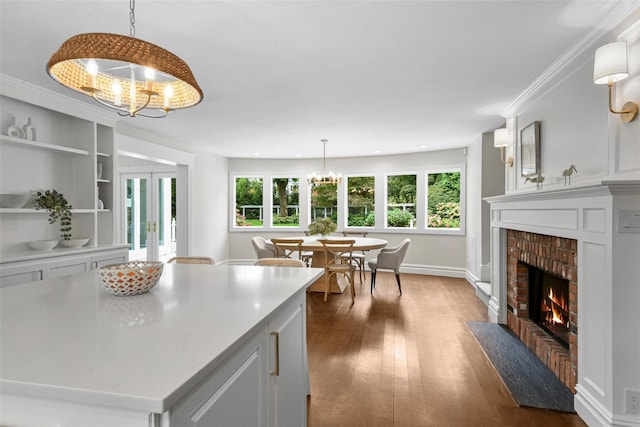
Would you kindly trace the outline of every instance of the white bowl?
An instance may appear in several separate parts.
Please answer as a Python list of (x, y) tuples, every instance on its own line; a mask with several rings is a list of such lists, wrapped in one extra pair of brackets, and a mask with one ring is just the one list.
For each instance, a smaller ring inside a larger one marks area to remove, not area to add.
[(81, 239), (60, 240), (60, 244), (65, 247), (70, 248), (77, 248), (83, 246), (88, 243), (90, 239), (88, 238), (79, 238)]
[(58, 240), (39, 240), (35, 241), (32, 241), (28, 242), (28, 245), (31, 249), (36, 250), (50, 250), (55, 247), (58, 243)]
[(156, 285), (163, 272), (164, 263), (157, 261), (135, 261), (127, 263), (109, 265), (97, 268), (97, 274), (105, 290), (112, 294), (119, 296), (128, 296), (141, 294), (147, 292)]
[(14, 194), (0, 194), (0, 207), (5, 208), (21, 208), (25, 206), (31, 197), (31, 193), (18, 193)]

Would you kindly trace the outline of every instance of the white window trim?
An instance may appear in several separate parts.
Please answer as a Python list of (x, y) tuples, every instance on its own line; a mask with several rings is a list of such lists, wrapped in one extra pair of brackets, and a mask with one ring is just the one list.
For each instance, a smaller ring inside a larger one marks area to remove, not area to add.
[[(348, 231), (366, 231), (370, 233), (437, 235), (453, 235), (460, 236), (465, 235), (466, 225), (466, 164), (462, 163), (404, 170), (348, 173), (344, 174), (342, 183), (338, 185), (338, 216), (339, 220), (337, 232)], [(310, 196), (311, 187), (307, 181), (306, 175), (297, 172), (287, 173), (235, 173), (230, 173), (230, 232), (254, 232), (258, 229), (264, 232), (294, 232), (299, 234), (307, 230), (310, 219)], [(455, 229), (447, 228), (427, 228), (428, 221), (426, 213), (427, 195), (427, 182), (426, 178), (428, 174), (460, 171), (460, 228)], [(416, 174), (416, 228), (391, 228), (386, 226), (387, 220), (387, 177), (395, 175), (411, 175)], [(347, 184), (349, 177), (361, 177), (372, 176), (375, 180), (375, 207), (376, 225), (372, 227), (347, 227), (347, 208), (348, 203)], [(236, 178), (261, 178), (263, 182), (263, 226), (239, 227), (235, 226), (235, 192)], [(299, 178), (299, 227), (272, 226), (272, 220), (273, 204), (271, 195), (273, 191), (273, 178)]]

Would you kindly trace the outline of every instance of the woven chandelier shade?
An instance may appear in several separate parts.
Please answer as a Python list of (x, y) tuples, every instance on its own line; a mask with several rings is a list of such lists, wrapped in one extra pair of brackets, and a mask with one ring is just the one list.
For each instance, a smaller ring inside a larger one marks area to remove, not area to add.
[[(169, 111), (194, 106), (202, 100), (203, 94), (187, 64), (174, 54), (154, 44), (132, 37), (108, 33), (87, 33), (74, 36), (65, 41), (51, 57), (47, 65), (47, 73), (62, 85), (79, 92), (96, 98), (114, 106), (116, 102), (116, 96), (112, 89), (114, 81), (118, 80), (121, 87), (120, 103), (127, 106), (131, 106), (131, 84), (135, 85), (135, 99), (133, 106), (144, 104), (147, 100), (145, 89), (154, 92), (145, 108)], [(139, 68), (140, 73), (145, 67), (155, 70), (157, 77), (153, 80), (151, 89), (143, 77), (132, 79), (129, 75)], [(100, 70), (94, 78), (88, 73), (86, 63), (90, 58), (109, 66)], [(171, 85), (172, 95), (167, 101), (163, 95), (167, 85)], [(88, 84), (93, 78), (93, 85)]]

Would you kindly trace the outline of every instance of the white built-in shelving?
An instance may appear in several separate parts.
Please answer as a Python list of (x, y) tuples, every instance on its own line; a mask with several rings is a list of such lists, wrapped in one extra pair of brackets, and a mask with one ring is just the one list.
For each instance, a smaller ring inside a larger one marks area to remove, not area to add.
[[(0, 98), (0, 194), (32, 193), (31, 201), (21, 208), (0, 208), (0, 267), (8, 260), (15, 260), (15, 254), (30, 253), (26, 242), (37, 240), (59, 239), (59, 223), (49, 224), (47, 210), (37, 210), (32, 207), (35, 192), (54, 189), (63, 194), (72, 207), (72, 238), (91, 238), (86, 248), (94, 251), (98, 248), (112, 248), (116, 241), (114, 208), (116, 199), (116, 188), (114, 184), (117, 153), (115, 146), (114, 124), (101, 117), (96, 118), (77, 113), (67, 113), (48, 97), (35, 95), (29, 89), (3, 84)], [(25, 125), (29, 121), (33, 131), (33, 139), (9, 136), (9, 127)], [(41, 257), (55, 257), (63, 254), (62, 249), (55, 249), (41, 253)]]

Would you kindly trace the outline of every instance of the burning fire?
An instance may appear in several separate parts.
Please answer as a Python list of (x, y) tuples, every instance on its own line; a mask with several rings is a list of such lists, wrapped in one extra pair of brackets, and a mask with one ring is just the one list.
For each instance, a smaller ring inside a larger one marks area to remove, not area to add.
[[(557, 300), (551, 288), (549, 291), (548, 297), (553, 303), (550, 308), (551, 308), (551, 318), (549, 321), (556, 324), (560, 324), (564, 325), (565, 323), (562, 317), (562, 313), (561, 309), (565, 309), (566, 304), (563, 298)], [(568, 321), (567, 326), (568, 328)]]

